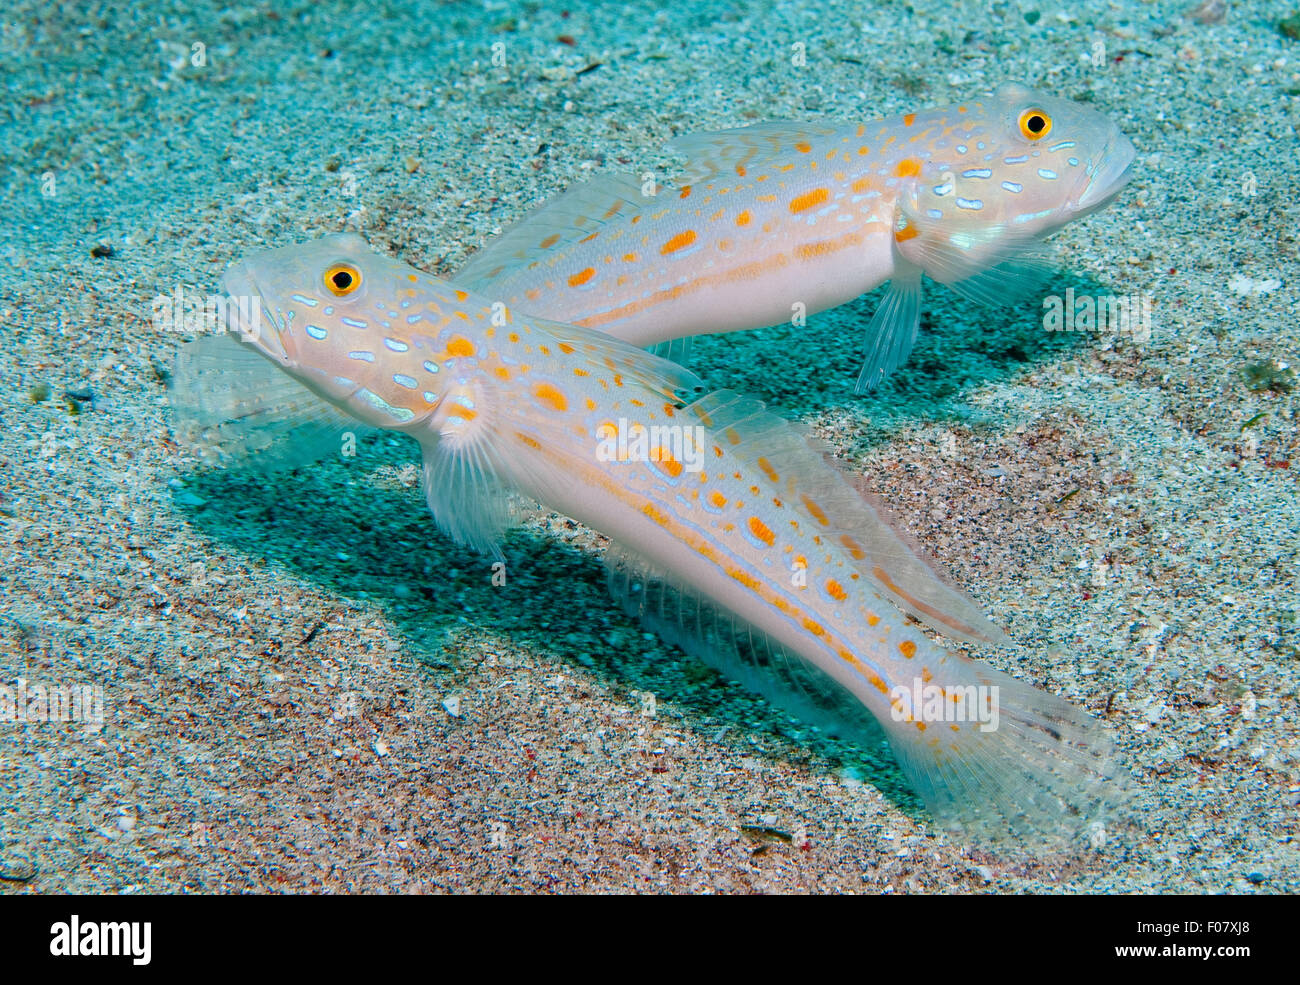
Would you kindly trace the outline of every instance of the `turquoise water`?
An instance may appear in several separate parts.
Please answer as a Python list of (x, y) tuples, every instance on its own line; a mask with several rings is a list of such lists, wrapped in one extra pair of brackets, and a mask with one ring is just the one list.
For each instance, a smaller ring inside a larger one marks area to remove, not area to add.
[[(375, 13), (344, 4), (16, 6), (3, 13), (0, 276), (4, 562), (0, 684), (90, 687), (88, 706), (67, 722), (0, 723), (0, 886), (12, 891), (233, 890), (661, 890), (1295, 891), (1296, 682), (1295, 175), (1300, 56), (1285, 7), (1170, 3), (1045, 5), (952, 3), (392, 4)], [(928, 287), (920, 337), (908, 363), (871, 397), (851, 392), (879, 290), (808, 321), (697, 340), (690, 364), (711, 386), (740, 389), (812, 428), (1020, 645), (982, 656), (1102, 718), (1137, 789), (1136, 818), (1053, 880), (1051, 864), (993, 867), (988, 881), (934, 831), (889, 754), (817, 735), (645, 632), (606, 596), (597, 536), (561, 517), (532, 520), (509, 540), (509, 584), (493, 586), (487, 561), (437, 533), (418, 490), (418, 450), (400, 438), (364, 438), (357, 461), (268, 477), (206, 470), (178, 446), (165, 384), (188, 332), (159, 328), (157, 298), (213, 294), (228, 264), (253, 252), (348, 229), (417, 267), (448, 277), (490, 237), (572, 183), (613, 169), (674, 174), (671, 137), (774, 120), (861, 122), (977, 97), (1012, 79), (1104, 112), (1138, 147), (1133, 180), (1118, 201), (1056, 237), (1050, 292), (1148, 297), (1154, 304), (1152, 337), (1045, 331), (1040, 300), (995, 310)], [(759, 828), (808, 834), (805, 881), (751, 853)], [(922, 847), (941, 860), (900, 863), (896, 846)], [(515, 862), (490, 849), (511, 838)]]

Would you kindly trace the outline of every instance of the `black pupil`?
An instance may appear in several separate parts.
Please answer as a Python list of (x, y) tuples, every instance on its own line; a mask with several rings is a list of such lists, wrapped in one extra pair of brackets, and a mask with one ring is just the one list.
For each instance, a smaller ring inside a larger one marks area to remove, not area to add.
[(1043, 117), (1038, 115), (1030, 116), (1027, 125), (1028, 129), (1034, 133), (1038, 133), (1044, 129), (1045, 125), (1045, 121)]
[(352, 283), (353, 279), (351, 274), (346, 271), (338, 271), (333, 276), (332, 280), (334, 285), (340, 290), (347, 289)]

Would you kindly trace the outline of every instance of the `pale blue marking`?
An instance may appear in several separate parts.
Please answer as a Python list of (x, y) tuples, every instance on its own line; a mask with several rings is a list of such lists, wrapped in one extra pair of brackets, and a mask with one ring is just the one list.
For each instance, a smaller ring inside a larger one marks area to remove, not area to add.
[(381, 397), (369, 390), (363, 388), (357, 392), (357, 396), (373, 407), (387, 414), (400, 423), (406, 423), (415, 417), (414, 411), (407, 408), (398, 408), (388, 403)]
[(962, 143), (955, 148), (958, 154), (965, 155), (968, 151), (968, 147)]
[(423, 361), (423, 368), (430, 373), (438, 373), (440, 368), (437, 364), (430, 361)]
[(1029, 159), (1029, 155), (1022, 155), (1020, 156), (1004, 158), (1004, 163), (1009, 165), (1014, 164), (1026, 163)]
[(961, 178), (990, 178), (992, 175), (992, 170), (985, 168), (978, 169), (970, 169), (962, 172)]
[(316, 299), (299, 294), (291, 294), (291, 300), (309, 307), (316, 307), (318, 303)]
[(416, 313), (418, 314), (408, 315), (406, 319), (405, 319), (408, 324), (418, 324), (424, 317), (422, 313)]
[(315, 325), (306, 325), (305, 329), (308, 335), (317, 340), (325, 340), (328, 334), (325, 328)]
[(1014, 217), (1012, 221), (1015, 223), (1023, 223), (1028, 222), (1051, 215), (1053, 210), (1051, 209), (1047, 209), (1036, 212), (1020, 214)]
[(967, 199), (958, 197), (956, 201), (959, 208), (970, 210), (979, 210), (983, 208), (983, 201), (976, 199)]
[(1071, 140), (1069, 141), (1063, 141), (1049, 147), (1048, 149), (1054, 152), (1059, 150), (1071, 148), (1076, 146), (1076, 141)]
[(353, 351), (349, 353), (349, 358), (361, 361), (372, 363), (375, 361), (375, 357), (373, 353), (368, 351)]
[(336, 376), (333, 381), (340, 386), (347, 388), (350, 388), (354, 385), (354, 381), (344, 377)]
[(427, 403), (434, 404), (438, 402), (438, 398), (436, 394), (430, 391), (424, 391), (422, 395)]
[(1052, 180), (1057, 179), (1058, 177), (1057, 173), (1052, 170), (1044, 168), (1039, 168), (1037, 172), (1040, 177), (1045, 179)]
[(341, 319), (343, 324), (360, 329), (365, 329), (369, 326), (367, 322), (347, 317)]
[(927, 209), (927, 216), (933, 219), (941, 219), (943, 215), (942, 211), (936, 208)]
[(1008, 181), (1003, 181), (1000, 186), (1005, 190), (1015, 193), (1019, 193), (1023, 190), (1023, 186), (1019, 183)]
[(1068, 158), (1068, 163), (1073, 167), (1077, 167), (1080, 162), (1078, 158), (1074, 157)]
[(384, 342), (385, 346), (392, 351), (400, 353), (408, 351), (410, 347), (406, 343), (396, 339), (385, 337)]
[(330, 305), (323, 308), (323, 314), (327, 316), (332, 316), (334, 313), (334, 306)]
[(404, 374), (394, 374), (392, 378), (399, 385), (409, 389), (418, 389), (418, 383), (414, 378)]

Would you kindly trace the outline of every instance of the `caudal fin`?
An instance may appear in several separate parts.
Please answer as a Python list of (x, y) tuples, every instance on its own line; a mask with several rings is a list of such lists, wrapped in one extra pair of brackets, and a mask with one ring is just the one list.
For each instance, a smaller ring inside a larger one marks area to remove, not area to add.
[[(940, 825), (983, 843), (1013, 840), (1038, 844), (1064, 844), (1090, 835), (1121, 807), (1127, 795), (1126, 777), (1115, 758), (1113, 743), (1099, 722), (1070, 702), (951, 652), (935, 672), (934, 686), (943, 681), (943, 693), (929, 704), (911, 703), (904, 707), (913, 720), (891, 721), (891, 744), (902, 768)], [(929, 692), (918, 687), (912, 694), (936, 698), (937, 688)], [(981, 715), (961, 715), (979, 706)]]

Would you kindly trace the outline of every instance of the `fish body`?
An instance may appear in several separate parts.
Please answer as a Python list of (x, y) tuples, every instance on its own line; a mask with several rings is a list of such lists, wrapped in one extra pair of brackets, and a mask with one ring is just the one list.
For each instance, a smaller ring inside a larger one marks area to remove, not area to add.
[(1109, 744), (1097, 723), (1070, 704), (937, 644), (909, 616), (952, 638), (970, 641), (1005, 640), (973, 602), (944, 583), (909, 549), (804, 435), (754, 400), (726, 391), (708, 393), (689, 371), (594, 330), (534, 318), (374, 252), (357, 236), (339, 235), (249, 258), (227, 273), (226, 290), (247, 301), (230, 309), (242, 341), (218, 340), (216, 364), (180, 372), (181, 403), (223, 369), (253, 361), (303, 383), (330, 411), (412, 436), (423, 450), (425, 493), (438, 526), (458, 541), (496, 553), (518, 496), (538, 501), (610, 536), (622, 554), (615, 583), (624, 602), (664, 635), (811, 721), (861, 739), (883, 728), (905, 771), (941, 822), (976, 834), (1058, 834), (1093, 814), (1114, 784)]
[(641, 347), (689, 336), (762, 327), (837, 306), (889, 280), (892, 286), (867, 331), (867, 359), (859, 378), (859, 393), (872, 388), (907, 358), (919, 327), (921, 274), (985, 301), (1010, 301), (1034, 287), (1041, 240), (1066, 223), (1104, 207), (1127, 183), (1135, 148), (1110, 120), (1092, 109), (1008, 83), (987, 99), (842, 127), (777, 122), (677, 139), (668, 148), (688, 157), (685, 174), (675, 189), (617, 173), (575, 186), (486, 245), (456, 274), (457, 283), (493, 299), (558, 321), (593, 327)]

